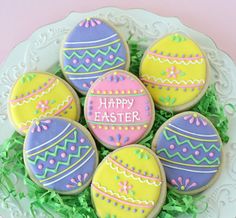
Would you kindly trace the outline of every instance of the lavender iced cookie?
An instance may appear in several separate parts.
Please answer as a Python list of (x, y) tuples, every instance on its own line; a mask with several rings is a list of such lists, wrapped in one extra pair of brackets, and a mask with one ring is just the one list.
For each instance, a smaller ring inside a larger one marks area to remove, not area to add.
[(120, 35), (109, 23), (97, 18), (87, 18), (83, 20), (71, 31), (62, 44), (60, 59), (61, 67), (68, 82), (78, 91), (83, 94), (86, 94), (93, 82), (103, 74), (111, 70), (119, 69), (128, 70), (129, 66), (129, 50), (127, 44)]
[(186, 194), (196, 194), (206, 189), (213, 184), (219, 175), (222, 162), (222, 143), (217, 131), (209, 120), (199, 113), (193, 112), (185, 112), (175, 116), (163, 124), (161, 128), (157, 131), (152, 144), (152, 148), (156, 153), (163, 164), (169, 185), (176, 187), (179, 192)]
[(73, 121), (67, 119), (55, 117), (45, 118), (33, 123), (29, 130), (24, 143), (24, 161), (29, 175), (33, 181), (43, 188), (56, 191), (62, 194), (76, 194), (84, 190), (89, 184), (91, 180), (98, 163), (98, 156), (96, 146), (94, 141), (88, 130), (81, 125)]

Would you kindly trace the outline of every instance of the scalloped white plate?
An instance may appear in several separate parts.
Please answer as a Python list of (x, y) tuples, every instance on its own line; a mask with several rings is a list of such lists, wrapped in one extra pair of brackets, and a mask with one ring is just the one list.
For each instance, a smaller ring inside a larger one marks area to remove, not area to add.
[[(222, 103), (225, 107), (227, 114), (230, 119), (230, 142), (224, 148), (225, 164), (220, 177), (213, 187), (203, 193), (206, 197), (203, 201), (208, 203), (208, 209), (197, 217), (212, 218), (236, 218), (236, 135), (233, 130), (236, 129), (236, 116), (229, 103), (236, 105), (236, 66), (228, 55), (218, 49), (213, 41), (209, 37), (190, 28), (181, 23), (177, 18), (169, 17), (161, 17), (143, 10), (136, 9), (128, 10), (123, 10), (115, 8), (104, 8), (87, 13), (72, 13), (64, 19), (58, 22), (43, 27), (34, 32), (30, 38), (16, 46), (12, 51), (5, 63), (0, 66), (0, 124), (2, 127), (0, 133), (0, 143), (12, 134), (14, 130), (10, 124), (7, 115), (6, 101), (10, 89), (17, 77), (27, 71), (34, 70), (39, 70), (53, 72), (58, 66), (59, 49), (61, 41), (66, 33), (83, 18), (89, 16), (98, 16), (112, 23), (126, 38), (132, 33), (136, 39), (148, 39), (142, 44), (148, 45), (154, 40), (172, 32), (182, 32), (194, 39), (206, 53), (210, 63), (210, 69), (212, 73), (212, 79), (215, 83), (218, 94)], [(9, 199), (5, 205), (2, 200), (5, 197), (0, 192), (0, 218), (18, 217), (17, 218), (31, 217), (29, 210), (29, 204), (27, 200), (21, 201), (19, 205), (16, 201)], [(14, 174), (12, 179), (19, 190), (24, 186)], [(38, 211), (37, 217), (45, 217), (42, 211)]]

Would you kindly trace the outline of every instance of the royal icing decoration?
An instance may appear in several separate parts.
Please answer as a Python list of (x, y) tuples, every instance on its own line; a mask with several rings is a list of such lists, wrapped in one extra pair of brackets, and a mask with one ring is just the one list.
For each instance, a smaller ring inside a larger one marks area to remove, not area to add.
[[(92, 198), (96, 212), (99, 217), (108, 217), (108, 215), (118, 218), (122, 218), (131, 216), (135, 218), (142, 217), (156, 217), (158, 210), (156, 207), (161, 207), (160, 199), (165, 196), (166, 188), (163, 170), (156, 158), (155, 154), (150, 151), (149, 149), (142, 146), (134, 145), (124, 147), (113, 152), (104, 159), (97, 169), (94, 175), (91, 187), (91, 192)], [(148, 159), (144, 158), (140, 158), (137, 154), (141, 154), (145, 157), (149, 157)]]
[(138, 142), (143, 137), (146, 135), (152, 126), (154, 118), (154, 108), (152, 100), (148, 92), (145, 87), (135, 76), (130, 73), (121, 70), (119, 71), (112, 71), (106, 74), (97, 80), (88, 92), (86, 97), (85, 106), (85, 116), (88, 126), (94, 135), (101, 143), (110, 148), (114, 149), (121, 146)]
[(168, 183), (183, 192), (196, 191), (205, 187), (213, 178), (219, 170), (221, 162), (221, 141), (217, 132), (211, 123), (203, 116), (194, 112), (186, 112), (175, 116), (169, 121), (167, 121), (157, 133), (154, 139), (152, 148), (156, 152), (164, 167)]
[(54, 75), (46, 73), (26, 73), (19, 78), (13, 87), (10, 93), (8, 105), (10, 118), (16, 129), (18, 131), (22, 134), (25, 134), (28, 130), (29, 126), (36, 120), (43, 117), (54, 116), (60, 116), (72, 119), (73, 120), (78, 120), (80, 115), (79, 100), (75, 92), (71, 89), (60, 79)]
[(140, 68), (140, 78), (151, 94), (155, 103), (159, 106), (166, 108), (171, 108), (176, 107), (185, 105), (192, 101), (198, 96), (203, 93), (203, 89), (206, 85), (207, 75), (207, 69), (206, 58), (198, 46), (189, 38), (180, 34), (175, 33), (167, 36), (158, 41), (148, 49), (144, 55)]
[(128, 47), (119, 34), (109, 25), (103, 21), (97, 18), (87, 18), (80, 22), (71, 32), (67, 37), (63, 45), (61, 56), (61, 66), (64, 72), (66, 79), (80, 92), (84, 94), (87, 92), (93, 82), (102, 75), (107, 72), (114, 69), (128, 69), (129, 65), (129, 54)]
[(98, 160), (96, 147), (91, 135), (86, 129), (78, 124), (74, 124), (66, 119), (58, 118), (45, 118), (34, 123), (30, 128), (25, 140), (24, 149), (24, 158), (25, 164), (31, 178), (38, 184), (44, 188), (53, 190), (63, 194), (78, 193), (82, 191), (90, 182), (97, 165)]

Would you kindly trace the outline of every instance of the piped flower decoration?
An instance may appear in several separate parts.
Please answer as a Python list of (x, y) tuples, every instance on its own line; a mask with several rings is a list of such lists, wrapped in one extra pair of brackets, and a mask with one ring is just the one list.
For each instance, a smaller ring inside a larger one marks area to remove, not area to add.
[(117, 72), (115, 72), (111, 75), (109, 75), (107, 79), (111, 82), (112, 82), (118, 83), (120, 81), (124, 81), (125, 79), (126, 78), (122, 75), (117, 75)]
[(131, 185), (129, 185), (128, 181), (123, 181), (125, 182), (119, 182), (119, 186), (120, 186), (119, 192), (121, 192), (122, 194), (122, 192), (126, 194), (130, 193), (128, 192), (134, 187)]
[(42, 112), (42, 113), (48, 110), (49, 108), (50, 110), (50, 104), (53, 104), (57, 101), (54, 99), (50, 100), (51, 101), (47, 100), (43, 100), (37, 103), (39, 104), (36, 105), (36, 109), (34, 113), (37, 114), (40, 112)]
[(184, 191), (191, 190), (189, 189), (193, 188), (197, 186), (197, 183), (195, 182), (191, 182), (189, 178), (186, 178), (184, 182), (184, 179), (181, 177), (176, 178), (178, 179), (172, 179), (171, 182), (172, 185), (177, 187), (178, 189), (179, 190)]
[(121, 134), (117, 134), (115, 137), (111, 136), (108, 137), (108, 139), (111, 143), (112, 142), (116, 144), (116, 146), (121, 146), (125, 144), (129, 141), (129, 137), (127, 136), (125, 136), (122, 140), (122, 138)]
[(188, 115), (184, 116), (184, 120), (188, 121), (190, 124), (196, 124), (196, 126), (202, 126), (200, 125), (207, 126), (207, 124), (206, 120), (205, 120), (200, 117), (198, 117), (197, 113), (195, 113)]
[(41, 132), (42, 130), (46, 130), (44, 131), (48, 130), (48, 124), (52, 123), (51, 122), (51, 120), (47, 119), (49, 120), (35, 121), (35, 122), (31, 130), (32, 133), (36, 132), (34, 131)]
[(36, 107), (36, 108), (42, 112), (44, 112), (49, 109), (50, 109), (49, 105), (49, 101), (47, 100), (41, 100), (43, 101), (39, 101)]
[(94, 18), (87, 18), (85, 19), (79, 23), (79, 26), (82, 27), (89, 28), (90, 27), (94, 27), (103, 23), (99, 20)]
[(150, 157), (145, 151), (144, 149), (137, 149), (133, 152), (137, 155), (138, 159), (143, 159), (148, 160)]
[(76, 178), (72, 178), (70, 179), (70, 183), (69, 183), (65, 186), (69, 189), (72, 189), (77, 187), (81, 187), (88, 178), (88, 173), (84, 173), (83, 175), (79, 174)]
[(175, 66), (170, 67), (172, 68), (167, 68), (167, 70), (166, 70), (168, 73), (167, 77), (169, 78), (173, 78), (171, 77), (176, 78), (177, 78), (177, 77), (180, 73), (182, 71), (178, 70)]

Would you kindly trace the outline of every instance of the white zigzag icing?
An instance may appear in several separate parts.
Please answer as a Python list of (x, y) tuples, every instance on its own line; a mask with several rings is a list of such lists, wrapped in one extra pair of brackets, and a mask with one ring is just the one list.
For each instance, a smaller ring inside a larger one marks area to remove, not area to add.
[(150, 80), (154, 80), (156, 82), (167, 83), (165, 82), (172, 84), (186, 84), (184, 85), (193, 84), (204, 84), (205, 82), (206, 81), (202, 79), (200, 80), (194, 79), (196, 80), (179, 80), (181, 81), (174, 80), (164, 79), (153, 77), (155, 76), (142, 75), (142, 77), (147, 79)]
[(137, 180), (142, 183), (146, 183), (150, 185), (153, 185), (157, 187), (161, 185), (161, 181), (158, 185), (156, 182), (149, 182), (147, 179), (143, 180), (142, 179), (138, 177), (134, 177), (134, 175), (133, 174), (127, 175), (128, 174), (124, 171), (120, 171), (118, 167), (116, 166), (114, 167), (110, 161), (109, 163), (107, 159), (106, 162), (106, 163), (109, 167), (110, 165), (110, 168), (116, 171), (117, 173), (122, 174), (128, 178), (133, 178), (131, 179)]
[(152, 55), (148, 54), (147, 56), (149, 59), (153, 59), (155, 62), (160, 61), (158, 62), (163, 63), (167, 62), (171, 64), (182, 64), (186, 65), (195, 64), (202, 64), (204, 61), (204, 59), (201, 59), (201, 61), (195, 60), (193, 61), (189, 60), (186, 62), (182, 60), (180, 61), (174, 60), (172, 61), (168, 59), (164, 59), (159, 57), (155, 57)]
[(23, 100), (20, 104), (20, 102), (15, 103), (17, 104), (12, 104), (11, 107), (15, 107), (20, 105), (20, 106), (26, 103), (28, 103), (37, 99), (38, 98), (43, 96), (44, 95), (49, 93), (59, 82), (59, 80), (56, 80), (56, 82), (52, 84), (53, 85), (49, 87), (48, 90), (44, 91), (41, 93), (35, 96), (28, 99), (29, 100)]
[(117, 193), (112, 192), (114, 191), (109, 190), (105, 187), (101, 186), (98, 182), (93, 182), (98, 188), (103, 190), (106, 193), (108, 193), (114, 196), (116, 196), (121, 199), (123, 199), (127, 201), (131, 201), (133, 203), (137, 203), (141, 204), (143, 203), (147, 205), (151, 204), (154, 205), (155, 203), (154, 201), (138, 200), (128, 197), (130, 198), (128, 198), (125, 196), (121, 195)]
[(34, 121), (44, 117), (48, 117), (46, 116), (51, 115), (56, 111), (60, 109), (59, 108), (63, 106), (67, 103), (69, 102), (69, 101), (72, 97), (73, 96), (68, 96), (66, 100), (64, 101), (51, 111), (46, 113), (47, 114), (41, 115), (37, 118), (32, 120), (29, 120), (24, 123), (21, 123), (18, 125), (23, 126), (31, 125)]

